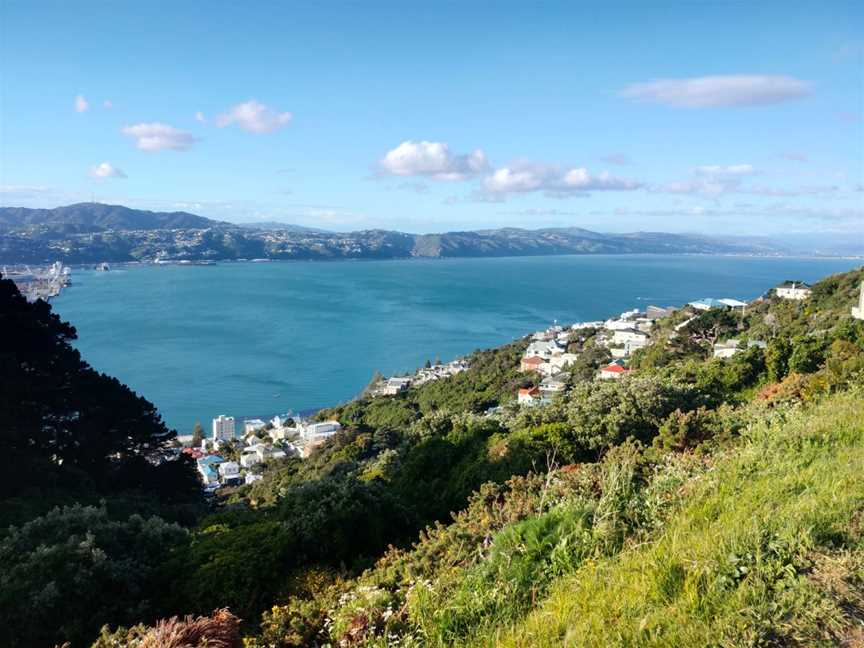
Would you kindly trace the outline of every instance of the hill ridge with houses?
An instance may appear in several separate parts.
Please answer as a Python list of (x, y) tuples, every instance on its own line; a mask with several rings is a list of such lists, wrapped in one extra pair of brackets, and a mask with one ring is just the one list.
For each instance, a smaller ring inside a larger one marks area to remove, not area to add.
[(340, 233), (281, 223), (233, 224), (183, 212), (155, 212), (99, 203), (83, 203), (50, 209), (0, 207), (0, 262), (10, 264), (49, 264), (58, 261), (68, 264), (143, 262), (189, 262), (260, 259), (285, 260), (396, 259), (531, 256), (581, 254), (720, 254), (775, 255), (786, 253), (784, 247), (765, 239), (645, 232), (619, 234), (594, 232), (571, 227), (535, 229), (508, 228), (423, 234), (415, 234), (377, 229)]

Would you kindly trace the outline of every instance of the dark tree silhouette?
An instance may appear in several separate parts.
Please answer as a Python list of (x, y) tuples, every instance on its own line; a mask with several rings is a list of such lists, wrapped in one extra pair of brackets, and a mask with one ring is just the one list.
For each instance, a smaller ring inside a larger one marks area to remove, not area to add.
[(60, 319), (45, 301), (27, 302), (13, 282), (0, 277), (0, 465), (5, 485), (0, 500), (47, 490), (89, 489), (99, 492), (113, 492), (120, 486), (164, 492), (177, 488), (176, 495), (188, 495), (195, 486), (194, 475), (187, 461), (158, 462), (158, 455), (177, 434), (165, 426), (154, 405), (115, 379), (96, 371), (85, 362), (70, 342), (77, 338), (74, 327)]

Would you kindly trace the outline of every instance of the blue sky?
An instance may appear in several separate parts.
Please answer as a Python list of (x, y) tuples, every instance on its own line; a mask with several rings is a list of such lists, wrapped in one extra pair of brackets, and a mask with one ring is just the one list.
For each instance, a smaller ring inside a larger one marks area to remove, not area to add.
[(446, 3), (25, 2), (6, 0), (0, 5), (0, 204), (47, 207), (90, 199), (158, 210), (185, 210), (232, 221), (277, 220), (340, 230), (380, 227), (423, 232), (503, 226), (578, 226), (610, 231), (652, 230), (744, 234), (831, 232), (861, 237), (864, 230), (864, 89), (864, 10), (858, 2), (778, 2)]

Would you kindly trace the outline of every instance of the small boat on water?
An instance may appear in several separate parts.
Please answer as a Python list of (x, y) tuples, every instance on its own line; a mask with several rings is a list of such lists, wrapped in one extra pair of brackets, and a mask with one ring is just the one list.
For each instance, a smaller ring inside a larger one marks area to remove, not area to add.
[(108, 263), (107, 262), (103, 262), (99, 264), (98, 264), (95, 269), (100, 272), (105, 272), (110, 271), (110, 267)]

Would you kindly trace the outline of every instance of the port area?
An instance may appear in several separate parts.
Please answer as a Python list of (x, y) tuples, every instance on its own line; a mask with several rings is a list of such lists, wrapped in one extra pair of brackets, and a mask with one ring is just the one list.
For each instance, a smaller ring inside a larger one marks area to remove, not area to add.
[(2, 266), (2, 277), (12, 280), (28, 301), (34, 302), (39, 299), (47, 301), (60, 294), (63, 289), (71, 285), (71, 268), (58, 261), (50, 265), (42, 266), (25, 265), (21, 266)]

